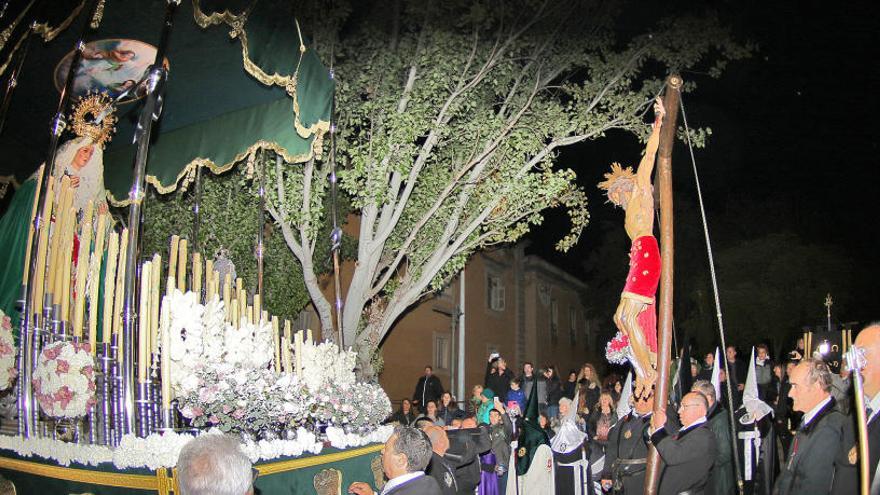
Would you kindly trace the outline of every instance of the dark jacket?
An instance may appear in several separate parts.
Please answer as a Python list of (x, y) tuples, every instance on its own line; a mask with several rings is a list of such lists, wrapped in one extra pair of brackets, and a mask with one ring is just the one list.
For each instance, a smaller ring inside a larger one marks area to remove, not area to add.
[(489, 388), (498, 396), (502, 403), (506, 403), (507, 399), (507, 394), (510, 382), (514, 377), (510, 369), (505, 369), (503, 373), (493, 373), (491, 361), (487, 365), (485, 377), (485, 388)]
[(841, 413), (835, 410), (835, 402), (833, 397), (807, 425), (801, 425), (798, 429), (785, 462), (775, 485), (774, 495), (825, 495), (831, 493), (836, 467), (836, 460), (843, 444), (846, 419)]
[(569, 398), (567, 399), (573, 400), (577, 389), (578, 384), (575, 380), (574, 382), (566, 380), (563, 384), (563, 396)]
[[(618, 421), (610, 430), (606, 446), (604, 467), (600, 479), (618, 481), (622, 488), (621, 494), (634, 495), (643, 493), (648, 446), (647, 441), (651, 414), (641, 417), (631, 411)], [(668, 414), (666, 428), (673, 432), (678, 428), (673, 414)], [(619, 460), (640, 460), (634, 464), (624, 464)]]
[(465, 412), (460, 409), (452, 402), (448, 408), (438, 405), (437, 416), (438, 418), (443, 420), (446, 426), (450, 426), (453, 419), (462, 419), (466, 416)]
[(449, 448), (445, 454), (445, 459), (452, 464), (455, 469), (456, 478), (458, 485), (459, 494), (473, 494), (474, 490), (479, 484), (481, 476), (481, 468), (478, 455), (491, 449), (487, 428), (469, 428), (471, 429), (447, 430), (447, 435), (450, 442)]
[(438, 401), (443, 394), (444, 390), (440, 381), (434, 374), (427, 376), (423, 375), (417, 383), (415, 391), (413, 395), (413, 402), (418, 404), (419, 408), (423, 408), (428, 401)]
[(386, 495), (441, 495), (443, 493), (434, 478), (424, 475), (415, 478), (390, 490)]
[(589, 380), (582, 379), (580, 383), (580, 391), (581, 395), (584, 399), (583, 403), (591, 413), (596, 408), (601, 392), (601, 388), (598, 384), (591, 388)]
[(400, 424), (405, 426), (409, 426), (413, 424), (416, 420), (416, 416), (411, 409), (409, 413), (403, 413), (402, 409), (400, 409), (392, 415), (385, 423), (391, 423), (396, 422)]
[(709, 493), (705, 487), (716, 456), (716, 445), (715, 436), (709, 428), (707, 422), (687, 429), (683, 429), (675, 436), (671, 436), (664, 427), (651, 435), (651, 442), (656, 448), (663, 462), (663, 468), (658, 491), (659, 495), (676, 495), (682, 492), (689, 491), (696, 494)]
[(432, 451), (432, 458), (424, 473), (433, 478), (438, 484), (443, 495), (455, 495), (458, 491), (458, 485), (455, 473), (455, 469), (446, 459)]
[(728, 411), (716, 403), (710, 412), (708, 418), (708, 426), (715, 436), (716, 444), (716, 455), (713, 466), (707, 485), (706, 492), (718, 495), (724, 495), (733, 494), (736, 485), (733, 467), (732, 444)]
[[(858, 464), (859, 460), (857, 438), (857, 428), (854, 410), (847, 419), (844, 429), (844, 440), (836, 462), (836, 469), (832, 491), (833, 495), (846, 495), (858, 493), (859, 483)], [(868, 469), (869, 473), (869, 486), (874, 479), (880, 455), (880, 415), (876, 415), (868, 424), (868, 437), (869, 459)], [(864, 400), (869, 401), (868, 396)]]
[(560, 400), (563, 396), (563, 392), (561, 384), (559, 380), (555, 375), (550, 380), (546, 380), (547, 400), (547, 405), (553, 405), (558, 406)]

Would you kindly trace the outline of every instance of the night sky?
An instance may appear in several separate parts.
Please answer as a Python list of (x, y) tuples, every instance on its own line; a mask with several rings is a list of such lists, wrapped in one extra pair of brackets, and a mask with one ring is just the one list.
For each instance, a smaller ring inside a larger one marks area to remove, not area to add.
[[(876, 219), (880, 197), (880, 175), (877, 158), (876, 91), (880, 84), (873, 54), (878, 40), (878, 8), (875, 2), (846, 2), (846, 6), (831, 6), (824, 2), (760, 2), (745, 8), (741, 2), (721, 2), (718, 10), (740, 38), (758, 42), (759, 50), (751, 59), (731, 64), (719, 81), (700, 74), (682, 73), (684, 79), (698, 81), (698, 89), (683, 96), (690, 127), (707, 126), (713, 129), (708, 148), (695, 152), (717, 264), (719, 251), (773, 234), (788, 232), (807, 243), (829, 245), (854, 267), (854, 275), (836, 284), (834, 321), (868, 321), (880, 318), (880, 303), (873, 277), (880, 273), (880, 223)], [(592, 220), (578, 246), (565, 256), (553, 252), (551, 240), (559, 239), (565, 227), (565, 215), (551, 214), (547, 222), (530, 235), (532, 250), (581, 274), (589, 285), (597, 263), (626, 263), (625, 250), (615, 259), (597, 255), (605, 242), (626, 247), (622, 210), (613, 209), (594, 187), (613, 160), (636, 166), (643, 146), (630, 136), (612, 135), (607, 139), (570, 148), (561, 156), (560, 165), (575, 168), (590, 198)], [(672, 155), (676, 206), (676, 273), (686, 266), (689, 275), (709, 277), (692, 170), (686, 146), (677, 144)], [(824, 315), (823, 300), (800, 301), (809, 316), (778, 332), (789, 336), (800, 326), (820, 323)], [(809, 272), (811, 267), (794, 257), (790, 261), (791, 270)], [(600, 292), (600, 297), (616, 302), (619, 285)], [(676, 294), (688, 289), (676, 279)], [(679, 239), (679, 230), (698, 234)], [(676, 300), (676, 321), (683, 319)], [(724, 280), (719, 277), (724, 308)]]

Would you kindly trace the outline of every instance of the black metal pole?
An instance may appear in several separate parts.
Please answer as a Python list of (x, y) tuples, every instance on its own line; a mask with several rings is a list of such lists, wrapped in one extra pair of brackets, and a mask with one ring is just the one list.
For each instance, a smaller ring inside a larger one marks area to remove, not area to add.
[[(45, 270), (45, 266), (37, 267), (37, 259), (38, 239), (35, 235), (30, 254), (27, 281), (22, 284), (21, 298), (22, 296), (20, 327), (22, 371), (19, 386), (19, 434), (30, 438), (35, 432), (34, 402), (31, 381), (33, 366), (30, 350), (33, 345), (31, 338), (31, 316), (33, 298), (42, 296), (35, 294), (31, 295), (29, 286), (38, 270)], [(76, 72), (81, 61), (87, 35), (93, 30), (92, 20), (101, 2), (97, 0), (84, 23), (73, 53), (73, 57), (59, 99), (59, 103), (51, 124), (49, 145), (42, 179), (39, 188), (38, 206), (34, 218), (34, 233), (39, 232), (43, 222), (49, 220), (42, 217), (46, 203), (49, 199), (47, 194), (49, 181), (52, 176), (59, 141), (66, 125), (64, 113), (69, 104)]]
[(154, 121), (158, 120), (162, 110), (162, 95), (167, 75), (164, 60), (173, 26), (173, 18), (181, 0), (168, 0), (163, 26), (154, 64), (147, 79), (147, 95), (135, 131), (136, 155), (133, 167), (133, 181), (129, 196), (130, 202), (128, 220), (129, 242), (125, 258), (125, 268), (123, 318), (123, 347), (122, 372), (123, 380), (122, 389), (124, 412), (123, 433), (132, 433), (136, 431), (135, 422), (134, 343), (137, 319), (137, 289), (136, 278), (140, 239), (141, 205), (144, 195), (143, 191), (145, 184), (144, 176), (148, 157), (151, 133)]
[(13, 93), (17, 85), (19, 76), (21, 72), (28, 51), (35, 22), (28, 27), (25, 37), (24, 45), (19, 53), (17, 63), (10, 75), (7, 84), (6, 91), (3, 98), (2, 104), (0, 104), (0, 135), (5, 127), (6, 118), (11, 102)]

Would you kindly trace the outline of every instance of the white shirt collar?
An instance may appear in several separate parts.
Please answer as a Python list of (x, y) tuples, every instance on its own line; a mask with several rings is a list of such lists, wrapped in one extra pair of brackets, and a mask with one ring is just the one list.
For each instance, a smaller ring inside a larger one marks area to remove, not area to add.
[(683, 428), (681, 429), (684, 430), (689, 430), (699, 425), (707, 422), (707, 418), (705, 416), (701, 416), (701, 417), (697, 419), (690, 425)]
[(809, 411), (804, 414), (803, 423), (805, 425), (809, 424), (819, 412), (823, 407), (831, 401), (831, 395), (825, 399), (815, 406)]
[(415, 471), (403, 475), (390, 480), (385, 484), (381, 493), (386, 494), (394, 488), (407, 482), (418, 477), (425, 475), (424, 471)]
[(872, 411), (871, 416), (867, 420), (869, 423), (873, 417), (877, 416), (880, 411), (880, 391), (868, 402), (868, 407), (870, 407)]

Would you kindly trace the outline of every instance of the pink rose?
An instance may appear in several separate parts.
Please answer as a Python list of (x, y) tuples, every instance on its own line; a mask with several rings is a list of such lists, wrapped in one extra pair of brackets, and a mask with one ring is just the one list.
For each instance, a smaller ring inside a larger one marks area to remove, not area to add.
[(245, 416), (245, 411), (241, 409), (236, 409), (232, 414), (232, 416), (236, 419), (240, 419)]
[(208, 420), (211, 424), (218, 424), (220, 421), (220, 419), (215, 415), (211, 415)]
[(54, 360), (60, 355), (61, 351), (60, 346), (56, 346), (54, 347), (48, 347), (42, 351), (43, 357), (47, 360)]
[(61, 359), (56, 359), (56, 375), (64, 374), (69, 372), (70, 366), (68, 361)]
[(68, 404), (73, 398), (73, 393), (66, 385), (63, 386), (54, 394), (53, 399), (56, 401), (61, 403), (61, 408), (66, 409)]

